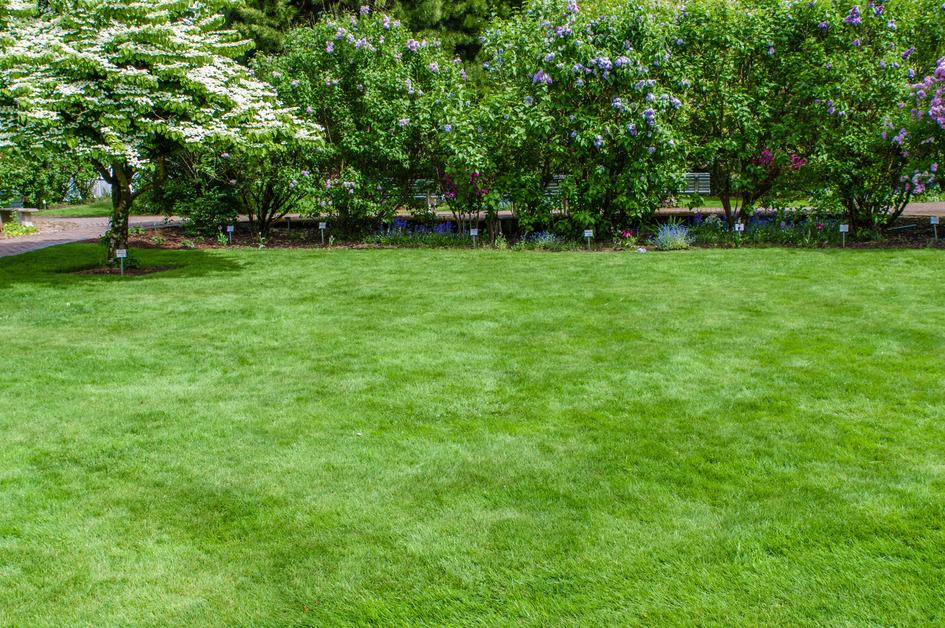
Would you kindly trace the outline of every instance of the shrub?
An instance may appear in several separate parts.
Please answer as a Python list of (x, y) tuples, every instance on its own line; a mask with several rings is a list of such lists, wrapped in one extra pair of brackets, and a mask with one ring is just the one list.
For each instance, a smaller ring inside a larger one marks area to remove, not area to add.
[(664, 198), (677, 191), (683, 155), (674, 131), (682, 121), (682, 103), (665, 65), (670, 56), (666, 30), (660, 25), (659, 16), (640, 3), (615, 3), (607, 15), (581, 11), (577, 2), (533, 1), (526, 11), (507, 21), (498, 21), (485, 33), (483, 52), (490, 100), (496, 103), (483, 127), (487, 140), (497, 144), (490, 154), (505, 155), (506, 164), (497, 164), (497, 170), (517, 172), (517, 179), (503, 183), (513, 190), (520, 180), (533, 189), (545, 187), (551, 173), (564, 175), (562, 203), (575, 230), (595, 227), (601, 231), (650, 217)]
[(668, 223), (660, 226), (656, 234), (652, 239), (652, 243), (657, 249), (667, 251), (688, 249), (692, 243), (693, 239), (684, 225)]

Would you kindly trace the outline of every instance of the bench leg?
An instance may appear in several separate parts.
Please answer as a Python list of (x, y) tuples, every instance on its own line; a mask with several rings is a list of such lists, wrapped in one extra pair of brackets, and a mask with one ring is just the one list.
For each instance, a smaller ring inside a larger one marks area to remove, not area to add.
[(26, 227), (34, 227), (31, 219), (31, 214), (17, 211), (17, 218), (20, 224)]

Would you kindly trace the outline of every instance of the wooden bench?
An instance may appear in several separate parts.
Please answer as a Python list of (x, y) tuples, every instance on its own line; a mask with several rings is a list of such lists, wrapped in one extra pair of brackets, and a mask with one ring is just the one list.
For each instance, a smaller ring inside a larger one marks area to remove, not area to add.
[(8, 223), (14, 221), (18, 222), (24, 226), (33, 227), (32, 216), (39, 211), (34, 208), (8, 208), (0, 208), (0, 224)]

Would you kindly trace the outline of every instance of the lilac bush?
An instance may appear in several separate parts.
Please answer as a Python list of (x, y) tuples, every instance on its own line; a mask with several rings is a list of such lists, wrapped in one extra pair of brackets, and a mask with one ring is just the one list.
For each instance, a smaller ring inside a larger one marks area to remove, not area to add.
[[(526, 11), (513, 19), (493, 24), (482, 39), (488, 94), (483, 117), (498, 146), (489, 152), (498, 163), (496, 182), (504, 190), (526, 189), (539, 198), (554, 174), (565, 175), (563, 206), (572, 229), (596, 226), (607, 231), (650, 216), (677, 188), (684, 155), (675, 133), (682, 120), (682, 102), (665, 69), (671, 53), (667, 32), (643, 7), (621, 3), (604, 16), (589, 15), (575, 2), (540, 0), (527, 5)], [(519, 199), (513, 199), (520, 213), (535, 209)]]
[(397, 20), (372, 9), (341, 17), (326, 17), (311, 27), (297, 30), (287, 36), (284, 54), (261, 62), (285, 100), (300, 107), (304, 116), (326, 128), (324, 148), (314, 156), (321, 184), (314, 207), (317, 211), (336, 215), (342, 229), (354, 231), (391, 216), (397, 208), (412, 203), (414, 179), (435, 179), (442, 156), (443, 136), (451, 132), (456, 119), (471, 98), (463, 66), (448, 57), (437, 42), (414, 35)]

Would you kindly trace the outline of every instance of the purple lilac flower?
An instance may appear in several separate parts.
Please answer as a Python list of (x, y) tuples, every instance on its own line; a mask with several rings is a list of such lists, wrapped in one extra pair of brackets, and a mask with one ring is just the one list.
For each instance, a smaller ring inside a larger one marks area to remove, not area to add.
[(553, 52), (548, 52), (544, 57), (544, 62), (549, 63), (553, 61), (557, 55)]
[(453, 129), (452, 125), (450, 124), (444, 124), (442, 128), (443, 132), (447, 133), (451, 133)]
[(362, 16), (370, 14), (371, 11), (370, 6), (366, 5), (362, 5), (359, 10), (360, 14)]
[(430, 71), (435, 73), (439, 71), (439, 67), (437, 62), (432, 62), (427, 66)]
[(627, 129), (631, 136), (636, 137), (638, 133), (637, 126), (631, 123), (627, 125)]
[(844, 22), (851, 25), (857, 25), (861, 24), (862, 20), (860, 13), (860, 9), (858, 5), (855, 5), (850, 11), (848, 15), (844, 18)]
[(401, 118), (398, 123), (401, 128), (406, 128), (410, 123), (410, 122), (409, 118)]
[(329, 41), (326, 45), (326, 51), (328, 54), (332, 54), (334, 50), (334, 43), (333, 41)]
[(896, 24), (895, 19), (890, 19), (887, 23), (887, 28), (894, 30), (898, 29)]
[(605, 141), (601, 135), (596, 135), (593, 141), (594, 147), (600, 149)]
[(652, 146), (651, 146), (647, 149), (650, 155), (654, 154), (656, 151), (656, 147)]
[(854, 41), (853, 39), (852, 45), (855, 47), (860, 47), (861, 45), (861, 40), (859, 39), (855, 39)]
[(828, 29), (829, 25), (827, 21), (821, 21), (817, 26), (820, 30), (824, 31)]
[(408, 51), (413, 52), (419, 51), (420, 43), (414, 39), (410, 38), (406, 43), (406, 47)]
[(908, 60), (915, 51), (915, 47), (911, 47), (905, 51), (902, 55), (902, 59), (905, 60), (903, 61)]
[(594, 60), (598, 68), (605, 71), (609, 71), (613, 68), (613, 64), (609, 58), (605, 56), (597, 56)]
[(534, 84), (540, 84), (551, 85), (553, 82), (552, 78), (543, 70), (540, 70), (534, 74), (532, 78)]
[(567, 13), (571, 14), (575, 14), (579, 12), (580, 8), (578, 4), (575, 0), (569, 0), (566, 9)]

